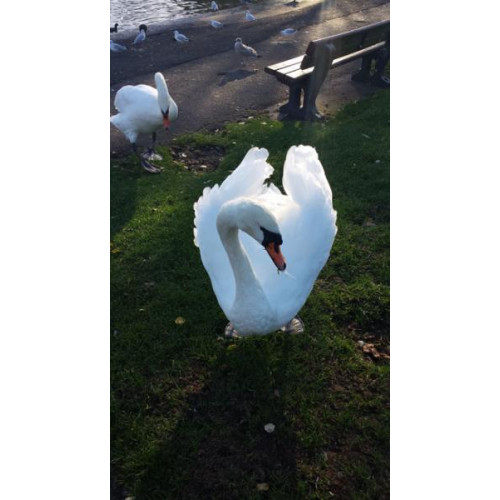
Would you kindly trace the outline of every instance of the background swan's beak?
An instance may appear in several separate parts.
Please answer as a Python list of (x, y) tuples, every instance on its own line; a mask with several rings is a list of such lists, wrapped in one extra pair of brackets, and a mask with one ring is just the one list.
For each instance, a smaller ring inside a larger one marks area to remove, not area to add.
[(168, 117), (164, 117), (163, 120), (163, 126), (167, 131), (170, 126), (170, 121)]
[(286, 268), (286, 263), (283, 254), (281, 253), (279, 245), (275, 244), (276, 243), (270, 242), (265, 248), (271, 258), (277, 267), (279, 271), (284, 271)]

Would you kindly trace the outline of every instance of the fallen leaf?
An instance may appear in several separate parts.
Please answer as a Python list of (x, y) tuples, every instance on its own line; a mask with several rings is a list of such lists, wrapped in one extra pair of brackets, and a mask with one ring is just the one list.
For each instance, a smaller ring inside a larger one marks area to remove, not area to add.
[(365, 344), (361, 346), (364, 353), (368, 355), (374, 359), (377, 360), (381, 358), (386, 359), (390, 359), (390, 356), (384, 353), (380, 353), (374, 345), (375, 344), (369, 343), (365, 343)]

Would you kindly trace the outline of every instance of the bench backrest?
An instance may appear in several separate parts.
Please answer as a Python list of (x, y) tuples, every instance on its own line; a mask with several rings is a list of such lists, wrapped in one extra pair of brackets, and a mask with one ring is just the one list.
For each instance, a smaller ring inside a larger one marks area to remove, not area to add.
[(315, 53), (326, 45), (333, 44), (334, 48), (334, 57), (338, 58), (371, 46), (377, 43), (389, 40), (390, 26), (390, 21), (386, 20), (347, 32), (312, 41), (308, 45), (305, 56), (302, 61), (301, 65), (301, 69), (308, 68), (314, 65)]

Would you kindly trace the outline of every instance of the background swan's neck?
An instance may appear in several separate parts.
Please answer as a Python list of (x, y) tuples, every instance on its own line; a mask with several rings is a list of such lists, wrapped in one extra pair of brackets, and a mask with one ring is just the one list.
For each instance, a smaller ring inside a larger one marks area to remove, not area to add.
[(170, 97), (168, 91), (166, 83), (162, 75), (156, 76), (155, 74), (155, 82), (158, 94), (158, 103), (162, 111), (166, 112), (169, 106), (170, 101)]

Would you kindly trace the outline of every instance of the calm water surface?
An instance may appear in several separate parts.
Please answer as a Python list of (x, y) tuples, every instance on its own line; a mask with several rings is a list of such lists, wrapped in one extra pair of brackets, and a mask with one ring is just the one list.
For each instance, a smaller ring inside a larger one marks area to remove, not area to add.
[[(138, 29), (138, 25), (142, 23), (151, 24), (205, 12), (209, 12), (209, 8), (211, 0), (200, 1), (192, 0), (110, 0), (110, 27), (115, 23), (119, 24), (118, 30), (121, 31), (127, 29)], [(223, 5), (231, 2), (221, 2), (216, 0), (220, 8), (227, 5)], [(238, 4), (238, 2), (232, 2), (233, 4)]]

